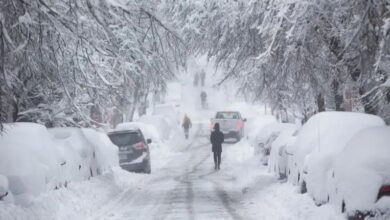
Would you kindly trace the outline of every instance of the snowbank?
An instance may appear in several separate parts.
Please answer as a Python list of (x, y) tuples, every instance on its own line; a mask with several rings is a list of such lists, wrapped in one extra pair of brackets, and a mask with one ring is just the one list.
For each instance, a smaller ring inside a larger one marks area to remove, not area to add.
[(334, 172), (330, 176), (335, 184), (331, 190), (331, 201), (337, 208), (341, 207), (342, 201), (344, 201), (346, 210), (350, 215), (357, 210), (362, 212), (373, 211), (379, 208), (390, 211), (390, 202), (389, 197), (382, 197), (378, 207), (376, 203), (379, 190), (383, 185), (390, 185), (390, 127), (385, 126), (364, 129), (356, 134), (348, 143), (344, 150), (336, 157), (334, 165)]
[(8, 192), (15, 198), (15, 202), (21, 204), (27, 204), (35, 197), (48, 189), (56, 189), (67, 185), (69, 182), (77, 180), (84, 180), (99, 173), (107, 168), (118, 164), (116, 153), (117, 149), (110, 147), (111, 143), (105, 142), (105, 134), (90, 130), (86, 130), (91, 140), (96, 141), (93, 145), (86, 139), (82, 130), (77, 128), (59, 128), (47, 130), (44, 126), (33, 123), (14, 123), (5, 125), (6, 132), (0, 138), (0, 175), (6, 177), (8, 184)]

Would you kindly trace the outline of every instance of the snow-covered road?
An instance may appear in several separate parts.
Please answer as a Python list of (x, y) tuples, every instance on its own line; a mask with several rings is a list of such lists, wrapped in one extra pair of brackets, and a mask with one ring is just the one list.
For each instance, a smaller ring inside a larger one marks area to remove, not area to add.
[(262, 115), (259, 110), (264, 109), (247, 103), (229, 102), (231, 95), (228, 88), (224, 89), (219, 89), (209, 86), (205, 88), (209, 95), (210, 109), (206, 110), (199, 108), (198, 96), (201, 89), (191, 87), (191, 78), (184, 78), (181, 83), (174, 84), (173, 95), (181, 94), (181, 114), (188, 113), (192, 119), (193, 125), (189, 140), (185, 140), (180, 130), (176, 131), (170, 139), (161, 146), (155, 145), (151, 150), (152, 175), (130, 173), (117, 167), (100, 176), (96, 176), (89, 181), (77, 182), (71, 182), (67, 187), (49, 191), (37, 196), (32, 203), (26, 206), (19, 206), (11, 204), (0, 203), (0, 219), (37, 219), (41, 220), (98, 219), (104, 220), (161, 219), (271, 219), (297, 219), (335, 220), (344, 218), (328, 205), (320, 207), (315, 206), (311, 198), (307, 195), (299, 195), (295, 187), (288, 183), (282, 183), (274, 176), (268, 172), (268, 168), (261, 165), (260, 159), (253, 154), (253, 149), (246, 138), (242, 139), (239, 143), (230, 142), (223, 144), (223, 148), (221, 170), (215, 171), (209, 139), (210, 132), (207, 124), (214, 111), (226, 108), (239, 109), (249, 120), (246, 129), (248, 133), (259, 129), (270, 121), (270, 116)]
[[(170, 146), (175, 153), (166, 158), (167, 162), (161, 167), (153, 167), (153, 173), (149, 175), (131, 173), (117, 168), (101, 176), (93, 178), (89, 181), (71, 183), (68, 187), (53, 191), (49, 191), (37, 197), (33, 203), (26, 207), (0, 204), (0, 219), (105, 219), (114, 220), (137, 219), (343, 219), (329, 206), (316, 207), (311, 199), (306, 195), (299, 195), (294, 187), (288, 183), (281, 183), (273, 176), (267, 172), (267, 167), (261, 166), (258, 160), (250, 154), (241, 154), (251, 149), (245, 140), (237, 144), (231, 143), (224, 144), (221, 170), (214, 172), (206, 124), (199, 123), (194, 125), (192, 138), (187, 141), (183, 140), (176, 146)], [(159, 155), (152, 153), (152, 160), (159, 160)]]
[[(248, 216), (243, 216), (236, 211), (240, 209), (240, 198), (243, 194), (239, 191), (224, 188), (225, 183), (231, 183), (235, 181), (236, 177), (228, 173), (221, 171), (214, 171), (209, 145), (208, 136), (202, 134), (202, 124), (198, 124), (194, 138), (184, 145), (179, 147), (181, 151), (163, 168), (159, 169), (156, 173), (145, 177), (149, 179), (135, 191), (131, 189), (123, 191), (116, 196), (98, 212), (90, 218), (95, 219), (248, 219)], [(227, 145), (227, 150), (231, 146)]]

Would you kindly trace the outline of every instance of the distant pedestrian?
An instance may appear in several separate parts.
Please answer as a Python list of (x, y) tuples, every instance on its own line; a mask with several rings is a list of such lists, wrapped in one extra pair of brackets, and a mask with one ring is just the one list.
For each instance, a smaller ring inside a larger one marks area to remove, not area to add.
[(199, 79), (199, 75), (200, 74), (196, 73), (195, 72), (194, 79), (193, 83), (196, 88), (198, 85)]
[(207, 93), (204, 91), (202, 91), (200, 95), (201, 99), (201, 104), (203, 109), (205, 109), (207, 106)]
[(205, 83), (205, 79), (206, 75), (204, 70), (202, 70), (200, 74), (201, 82), (201, 86), (204, 87)]
[(211, 132), (210, 140), (212, 144), (212, 150), (214, 159), (215, 169), (215, 170), (219, 170), (220, 169), (221, 159), (222, 148), (222, 144), (224, 141), (224, 136), (222, 132), (220, 131), (220, 127), (219, 123), (215, 123), (214, 127), (214, 131)]
[(189, 130), (192, 126), (192, 124), (190, 119), (185, 113), (183, 120), (182, 126), (184, 130), (186, 140), (187, 138), (188, 140), (189, 134)]

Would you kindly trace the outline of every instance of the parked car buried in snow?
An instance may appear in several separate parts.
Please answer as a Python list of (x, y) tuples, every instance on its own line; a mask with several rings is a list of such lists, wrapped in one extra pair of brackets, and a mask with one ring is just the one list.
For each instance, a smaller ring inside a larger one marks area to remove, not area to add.
[(230, 138), (235, 138), (239, 142), (244, 135), (244, 130), (246, 119), (242, 118), (240, 112), (236, 111), (220, 111), (216, 113), (215, 118), (211, 119), (210, 127), (213, 128), (215, 123), (219, 123), (220, 127), (220, 129), (224, 135), (225, 139)]
[(365, 129), (356, 134), (347, 144), (343, 151), (337, 156), (333, 165), (333, 170), (329, 172), (328, 178), (330, 178), (330, 187), (329, 191), (330, 197), (330, 202), (338, 207), (342, 212), (346, 212), (349, 217), (353, 219), (363, 219), (367, 216), (374, 217), (380, 219), (390, 219), (390, 127), (386, 126), (379, 126)]
[(298, 127), (293, 124), (284, 124), (283, 123), (284, 127), (281, 131), (280, 134), (272, 144), (271, 149), (269, 160), (268, 165), (269, 163), (269, 170), (275, 173), (280, 179), (284, 179), (287, 177), (288, 167), (288, 157), (286, 149), (286, 147), (294, 143), (297, 136), (293, 136), (298, 132), (297, 128)]
[(113, 131), (108, 133), (108, 135), (112, 142), (118, 147), (119, 151), (119, 165), (124, 169), (128, 171), (136, 172), (151, 173), (150, 153), (148, 144), (152, 143), (151, 139), (145, 140), (143, 135), (140, 129), (136, 128), (132, 128), (130, 129)]
[(256, 141), (255, 149), (255, 153), (256, 155), (260, 155), (261, 159), (260, 159), (262, 164), (264, 165), (268, 165), (268, 162), (272, 147), (272, 145), (277, 139), (285, 129), (294, 129), (296, 125), (287, 123), (280, 123), (276, 122), (267, 125), (262, 129), (260, 131), (257, 135), (255, 139)]
[(376, 116), (362, 113), (342, 112), (322, 112), (313, 116), (309, 120), (301, 129), (298, 136), (293, 157), (293, 163), (297, 165), (291, 167), (292, 171), (292, 176), (300, 186), (301, 193), (309, 192), (317, 205), (320, 205), (328, 202), (329, 198), (327, 191), (327, 172), (331, 169), (333, 160), (344, 148), (349, 140), (358, 132), (366, 128), (385, 125), (384, 121), (380, 118)]

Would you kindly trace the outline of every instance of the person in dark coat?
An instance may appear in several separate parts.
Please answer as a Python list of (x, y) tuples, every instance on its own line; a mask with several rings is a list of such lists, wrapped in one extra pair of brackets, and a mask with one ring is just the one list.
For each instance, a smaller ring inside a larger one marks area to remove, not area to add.
[(215, 170), (219, 170), (220, 168), (221, 158), (222, 148), (222, 144), (224, 141), (224, 136), (220, 129), (219, 123), (215, 123), (214, 127), (214, 131), (211, 132), (210, 140), (212, 144), (212, 150), (214, 157)]
[(189, 134), (189, 130), (192, 126), (191, 120), (190, 119), (187, 115), (186, 113), (184, 116), (184, 117), (183, 121), (182, 126), (184, 130), (186, 140), (187, 138), (188, 140)]

